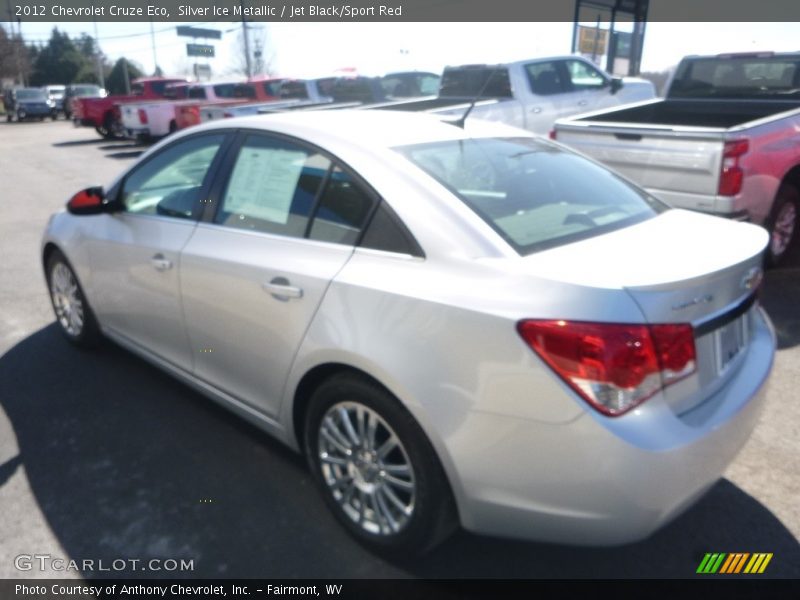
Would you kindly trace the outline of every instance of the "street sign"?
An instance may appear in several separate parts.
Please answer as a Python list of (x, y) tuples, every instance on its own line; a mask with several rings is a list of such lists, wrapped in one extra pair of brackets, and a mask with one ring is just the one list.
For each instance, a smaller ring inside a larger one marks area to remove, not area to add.
[(221, 39), (222, 32), (218, 30), (186, 26), (176, 26), (177, 35), (187, 37), (211, 39)]
[(194, 44), (190, 43), (186, 44), (186, 48), (187, 56), (192, 57), (205, 57), (209, 58), (215, 56), (215, 50), (213, 45), (203, 44)]

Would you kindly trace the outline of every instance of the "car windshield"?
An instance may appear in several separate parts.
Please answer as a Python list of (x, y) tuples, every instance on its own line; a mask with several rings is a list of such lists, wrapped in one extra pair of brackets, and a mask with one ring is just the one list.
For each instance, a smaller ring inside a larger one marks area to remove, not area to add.
[(45, 101), (46, 99), (44, 91), (36, 89), (22, 89), (17, 91), (17, 96), (18, 100), (31, 101)]
[(519, 138), (481, 138), (440, 142), (400, 147), (395, 149), (447, 187), (496, 231), (521, 255), (591, 237), (643, 221), (667, 209), (665, 205), (598, 164), (544, 140), (523, 137)]

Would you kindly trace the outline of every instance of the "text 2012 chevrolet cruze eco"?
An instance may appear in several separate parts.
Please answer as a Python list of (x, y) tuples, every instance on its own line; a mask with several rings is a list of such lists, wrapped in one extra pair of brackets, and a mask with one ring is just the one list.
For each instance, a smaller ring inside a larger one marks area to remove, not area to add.
[(354, 536), (374, 549), (397, 553), (429, 549), (459, 525), (472, 532), (580, 544), (615, 544), (641, 539), (685, 509), (712, 485), (748, 438), (758, 419), (774, 354), (775, 335), (757, 300), (766, 231), (756, 226), (669, 208), (611, 171), (552, 142), (506, 126), (475, 121), (462, 128), (428, 115), (374, 111), (329, 111), (250, 117), (200, 126), (154, 147), (106, 189), (93, 188), (77, 193), (47, 227), (41, 253), (57, 321), (70, 341), (89, 344), (102, 334), (165, 369), (303, 453), (330, 509)]

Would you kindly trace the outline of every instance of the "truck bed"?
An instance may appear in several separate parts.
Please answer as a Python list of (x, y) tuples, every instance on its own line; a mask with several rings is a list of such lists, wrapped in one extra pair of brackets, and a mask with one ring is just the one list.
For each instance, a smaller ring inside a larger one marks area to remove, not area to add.
[(800, 108), (800, 100), (795, 99), (783, 101), (703, 100), (686, 100), (668, 99), (616, 110), (598, 113), (573, 120), (584, 121), (635, 124), (721, 128), (727, 129), (776, 114)]

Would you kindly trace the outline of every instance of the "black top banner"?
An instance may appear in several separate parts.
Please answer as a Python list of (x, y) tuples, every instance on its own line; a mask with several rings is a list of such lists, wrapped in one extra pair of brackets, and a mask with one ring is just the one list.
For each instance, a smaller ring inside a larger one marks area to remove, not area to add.
[[(254, 21), (313, 22), (520, 22), (574, 21), (576, 3), (572, 0), (301, 0), (43, 0), (1, 0), (0, 13), (6, 13), (4, 20), (30, 22), (85, 22), (95, 20), (101, 22), (155, 21), (170, 22)], [(649, 0), (647, 21), (699, 21), (720, 22), (743, 21), (800, 21), (800, 0)], [(597, 0), (597, 6), (615, 5), (614, 0)]]

